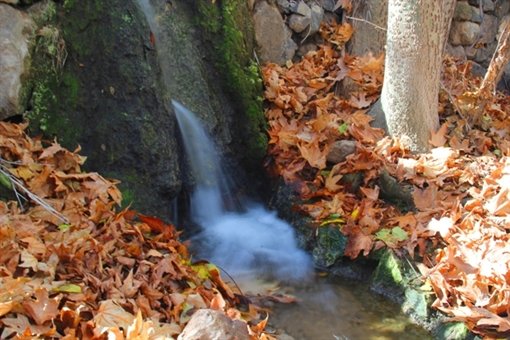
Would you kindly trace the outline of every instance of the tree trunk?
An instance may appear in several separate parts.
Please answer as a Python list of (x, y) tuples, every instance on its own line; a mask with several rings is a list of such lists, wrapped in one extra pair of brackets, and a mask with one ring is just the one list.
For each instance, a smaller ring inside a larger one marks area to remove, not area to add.
[(424, 152), (429, 149), (428, 144), (430, 133), (438, 128), (438, 103), (439, 81), (443, 51), (455, 5), (455, 0), (389, 0), (388, 13), (388, 23), (384, 81), (381, 99), (381, 106), (385, 116), (389, 134), (401, 138), (406, 145), (414, 152)]

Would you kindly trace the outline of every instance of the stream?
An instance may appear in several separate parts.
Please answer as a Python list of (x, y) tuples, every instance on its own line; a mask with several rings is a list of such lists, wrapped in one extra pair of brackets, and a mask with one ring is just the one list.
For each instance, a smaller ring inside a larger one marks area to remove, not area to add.
[(349, 339), (372, 340), (395, 339), (432, 339), (431, 335), (421, 328), (411, 323), (409, 319), (399, 310), (399, 306), (390, 302), (384, 298), (376, 295), (370, 291), (368, 286), (359, 282), (349, 282), (336, 278), (326, 278), (316, 278), (312, 283), (302, 287), (285, 287), (282, 291), (296, 296), (300, 302), (293, 304), (275, 304), (270, 319), (269, 326), (292, 337), (296, 340), (326, 340)]
[[(233, 277), (242, 287), (243, 292), (263, 293), (269, 288), (274, 292), (276, 282), (286, 282), (277, 292), (295, 295), (301, 302), (290, 304), (273, 304), (268, 329), (275, 329), (275, 336), (281, 331), (296, 340), (303, 339), (319, 340), (326, 339), (427, 339), (429, 335), (416, 327), (391, 303), (375, 296), (364, 285), (326, 278), (315, 278), (311, 256), (298, 247), (293, 227), (261, 204), (245, 198), (238, 198), (233, 193), (236, 189), (231, 180), (236, 174), (229, 174), (225, 168), (220, 152), (200, 119), (180, 103), (172, 100), (167, 109), (175, 114), (186, 155), (187, 171), (192, 175), (194, 186), (189, 203), (189, 218), (201, 229), (192, 238), (192, 250), (198, 258), (205, 258), (218, 265)], [(156, 13), (150, 0), (137, 0), (157, 41), (163, 41)], [(169, 73), (169, 58), (157, 50), (164, 85), (168, 88), (173, 79)]]

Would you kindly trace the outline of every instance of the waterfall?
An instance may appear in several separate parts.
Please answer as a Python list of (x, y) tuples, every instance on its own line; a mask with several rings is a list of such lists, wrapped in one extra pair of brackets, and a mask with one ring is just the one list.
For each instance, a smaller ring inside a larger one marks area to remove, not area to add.
[(202, 245), (201, 255), (205, 256), (235, 275), (252, 274), (267, 276), (287, 280), (305, 279), (311, 271), (311, 261), (308, 255), (297, 246), (294, 231), (290, 225), (277, 217), (275, 212), (269, 211), (261, 205), (253, 203), (243, 207), (242, 212), (229, 210), (224, 198), (229, 196), (232, 189), (228, 186), (227, 176), (236, 174), (229, 174), (221, 167), (221, 158), (218, 154), (213, 141), (208, 135), (194, 114), (176, 101), (172, 101), (173, 106), (189, 161), (191, 171), (196, 182), (196, 187), (192, 195), (191, 206), (191, 217), (202, 229), (195, 240)]
[[(275, 212), (269, 211), (260, 204), (232, 204), (232, 179), (235, 174), (227, 172), (222, 166), (221, 157), (216, 148), (214, 142), (195, 115), (178, 102), (172, 100), (172, 105), (168, 105), (168, 110), (175, 112), (176, 117), (189, 163), (189, 169), (196, 185), (191, 196), (190, 217), (202, 229), (192, 241), (200, 246), (197, 250), (199, 255), (216, 263), (233, 275), (266, 276), (284, 280), (301, 280), (307, 278), (312, 271), (311, 258), (297, 246), (294, 230), (289, 224), (277, 217)], [(157, 54), (162, 74), (163, 83), (167, 90), (171, 89), (173, 79), (169, 59), (158, 47), (163, 37), (156, 13), (149, 0), (138, 0), (139, 5), (146, 17), (151, 30), (155, 37)]]

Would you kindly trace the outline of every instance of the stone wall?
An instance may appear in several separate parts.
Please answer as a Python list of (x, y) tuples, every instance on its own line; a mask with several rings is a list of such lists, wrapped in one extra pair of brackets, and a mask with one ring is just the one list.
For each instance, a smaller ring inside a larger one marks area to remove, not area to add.
[[(321, 39), (318, 33), (320, 23), (330, 20), (340, 20), (342, 15), (342, 8), (336, 8), (337, 1), (333, 0), (252, 0), (251, 5), (253, 9), (257, 41), (259, 46), (259, 52), (258, 56), (261, 62), (273, 62), (284, 65), (288, 60), (296, 60), (307, 52), (316, 48)], [(479, 75), (483, 75), (497, 46), (498, 30), (503, 20), (510, 20), (510, 0), (458, 0), (445, 52), (455, 56), (473, 61), (473, 71)], [(374, 18), (361, 18), (373, 22)], [(507, 68), (510, 76), (510, 67)]]
[(476, 74), (483, 75), (495, 51), (497, 44), (498, 29), (503, 20), (509, 20), (510, 2), (507, 0), (459, 0), (457, 3), (451, 27), (449, 39), (446, 52), (457, 57), (474, 61), (473, 70)]

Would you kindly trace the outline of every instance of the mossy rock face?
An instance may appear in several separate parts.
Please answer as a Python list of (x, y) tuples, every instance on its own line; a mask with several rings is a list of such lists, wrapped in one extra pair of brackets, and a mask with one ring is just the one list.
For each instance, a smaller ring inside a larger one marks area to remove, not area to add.
[(47, 19), (39, 12), (38, 17), (42, 26), (47, 28), (48, 36), (38, 34), (31, 91), (31, 104), (27, 115), (31, 122), (30, 128), (35, 133), (43, 133), (47, 139), (55, 137), (65, 146), (72, 149), (79, 144), (82, 148), (81, 153), (87, 156), (86, 170), (95, 171), (114, 176), (122, 181), (121, 189), (133, 198), (133, 207), (151, 214), (159, 214), (163, 217), (170, 217), (171, 201), (179, 192), (181, 185), (175, 127), (175, 120), (167, 114), (158, 77), (159, 69), (154, 51), (149, 49), (150, 31), (143, 15), (134, 1), (115, 0), (106, 2), (98, 0), (84, 1), (67, 0), (57, 3), (49, 2), (55, 9), (55, 14)]
[(248, 6), (248, 2), (243, 0), (227, 0), (219, 2), (212, 2), (208, 0), (199, 0), (194, 3), (198, 15), (197, 19), (206, 39), (206, 43), (210, 48), (210, 56), (216, 68), (223, 87), (233, 102), (237, 112), (234, 118), (234, 122), (238, 128), (234, 133), (237, 143), (235, 147), (237, 153), (243, 156), (245, 163), (252, 167), (259, 168), (267, 148), (266, 121), (264, 116), (262, 104), (263, 94), (263, 86), (258, 66), (253, 57), (254, 46), (255, 42), (251, 11)]
[(345, 247), (348, 239), (342, 234), (337, 226), (331, 225), (319, 227), (317, 234), (317, 241), (312, 253), (314, 261), (319, 267), (330, 267), (342, 258), (344, 253)]

